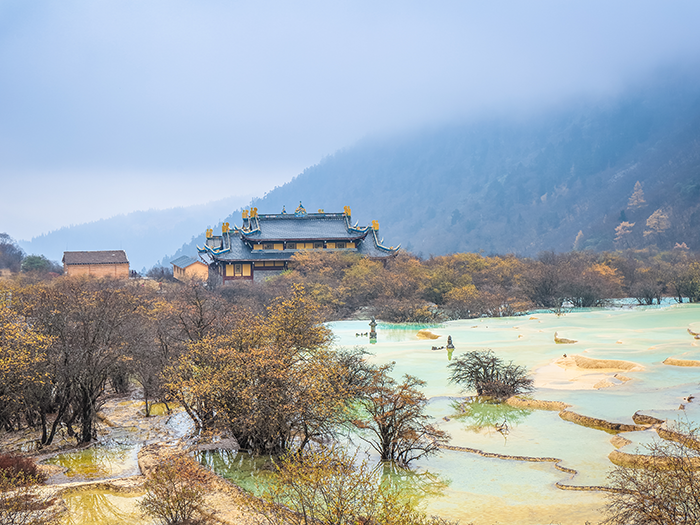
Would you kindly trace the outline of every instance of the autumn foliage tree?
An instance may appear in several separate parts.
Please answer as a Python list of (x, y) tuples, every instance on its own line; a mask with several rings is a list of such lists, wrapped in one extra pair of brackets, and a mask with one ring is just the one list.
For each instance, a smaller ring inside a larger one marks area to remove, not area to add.
[[(43, 355), (49, 364), (50, 387), (41, 393), (46, 396), (38, 401), (43, 429), (42, 445), (51, 443), (59, 423), (65, 423), (72, 434), (74, 424), (78, 425), (78, 440), (89, 443), (95, 436), (94, 421), (102, 401), (106, 385), (128, 358), (126, 350), (141, 334), (141, 301), (133, 292), (117, 281), (80, 278), (63, 278), (51, 283), (40, 283), (15, 290), (12, 297), (15, 307), (25, 320), (31, 319), (33, 329), (52, 341)], [(46, 429), (48, 412), (55, 414), (50, 432)]]
[[(661, 259), (672, 257), (672, 269), (656, 288), (662, 290), (678, 284), (681, 291), (676, 295), (688, 298), (695, 297), (691, 280), (680, 277), (679, 268), (694, 256), (686, 254), (686, 262), (678, 261), (668, 252), (657, 253), (652, 250), (603, 253), (582, 250), (566, 253), (543, 252), (533, 259), (514, 256), (488, 256), (472, 253), (463, 253), (431, 257), (425, 260), (404, 253), (380, 262), (355, 255), (310, 250), (294, 255), (290, 270), (260, 285), (255, 293), (255, 284), (223, 287), (221, 294), (233, 296), (238, 294), (245, 303), (247, 296), (256, 295), (256, 301), (285, 293), (295, 284), (302, 284), (321, 307), (326, 320), (342, 318), (361, 308), (364, 315), (392, 322), (434, 322), (450, 319), (486, 316), (491, 317), (520, 315), (535, 307), (547, 308), (557, 311), (570, 302), (575, 307), (598, 307), (611, 299), (634, 296), (642, 290), (632, 288), (639, 281), (634, 278), (634, 267), (649, 268), (658, 266)], [(624, 221), (618, 227), (618, 248), (633, 246), (633, 223)], [(658, 235), (673, 229), (664, 229), (667, 222), (658, 215), (651, 223)], [(629, 213), (640, 213), (642, 206), (638, 206)], [(245, 292), (242, 296), (236, 289)]]
[(296, 286), (290, 298), (279, 300), (269, 308), (266, 316), (257, 316), (245, 311), (240, 311), (236, 323), (224, 334), (207, 338), (191, 344), (170, 373), (169, 387), (188, 412), (200, 430), (223, 426), (229, 429), (242, 447), (260, 453), (281, 453), (294, 446), (304, 448), (311, 440), (329, 436), (345, 418), (349, 404), (356, 394), (352, 368), (358, 361), (330, 348), (330, 331), (320, 323), (318, 308), (302, 287)]
[(362, 432), (360, 436), (378, 452), (383, 461), (394, 461), (405, 467), (412, 461), (437, 452), (440, 446), (449, 441), (449, 435), (434, 425), (429, 423), (430, 417), (425, 412), (428, 401), (420, 389), (426, 382), (407, 374), (399, 384), (390, 374), (394, 363), (371, 368), (371, 374), (359, 401), (362, 411), (361, 415), (352, 422)]
[(52, 338), (38, 333), (4, 303), (0, 302), (0, 423), (7, 431), (21, 427), (22, 415), (29, 424), (42, 417), (43, 413), (40, 404), (41, 397), (50, 386), (50, 377), (47, 350), (52, 342)]

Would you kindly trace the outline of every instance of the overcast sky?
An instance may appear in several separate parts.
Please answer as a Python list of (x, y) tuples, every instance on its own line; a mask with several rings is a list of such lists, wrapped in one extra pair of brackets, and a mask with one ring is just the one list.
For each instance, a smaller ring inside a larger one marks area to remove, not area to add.
[(88, 2), (5, 0), (0, 1), (0, 229), (21, 240), (67, 225), (90, 221), (128, 211), (201, 203), (231, 195), (259, 195), (285, 182), (329, 154), (364, 137), (507, 109), (534, 108), (575, 97), (613, 94), (629, 82), (664, 65), (696, 61), (700, 55), (700, 2), (694, 1), (465, 1), (262, 1), (92, 0)]

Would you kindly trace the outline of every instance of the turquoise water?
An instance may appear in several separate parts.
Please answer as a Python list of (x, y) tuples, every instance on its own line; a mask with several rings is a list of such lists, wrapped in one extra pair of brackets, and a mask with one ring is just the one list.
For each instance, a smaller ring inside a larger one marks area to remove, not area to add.
[[(537, 389), (532, 396), (538, 399), (568, 402), (576, 413), (631, 425), (635, 411), (670, 420), (683, 419), (700, 423), (698, 404), (683, 399), (700, 392), (700, 368), (664, 365), (665, 358), (700, 359), (700, 344), (687, 330), (700, 331), (700, 305), (672, 305), (659, 308), (586, 310), (559, 316), (547, 312), (515, 318), (461, 320), (428, 327), (379, 324), (376, 344), (367, 345), (376, 364), (395, 360), (395, 377), (410, 373), (426, 381), (425, 394), (431, 398), (430, 412), (440, 426), (451, 434), (451, 444), (499, 454), (561, 458), (561, 465), (579, 471), (575, 477), (557, 470), (549, 463), (533, 463), (487, 458), (463, 452), (445, 451), (439, 456), (419, 461), (415, 466), (451, 480), (445, 496), (426, 501), (428, 511), (476, 523), (581, 523), (598, 518), (604, 501), (602, 493), (563, 491), (553, 485), (558, 481), (574, 485), (604, 485), (611, 464), (607, 457), (614, 448), (610, 434), (562, 420), (556, 411), (526, 410), (504, 413), (502, 409), (481, 407), (459, 418), (453, 400), (466, 394), (448, 381), (448, 352), (431, 349), (445, 345), (450, 334), (456, 347), (453, 358), (463, 352), (490, 348), (502, 358), (531, 368)], [(632, 361), (644, 367), (639, 371), (618, 371), (630, 381), (620, 381), (609, 371), (568, 372), (551, 363), (565, 353), (594, 358)], [(357, 346), (356, 332), (365, 331), (366, 321), (330, 323), (338, 346)], [(653, 439), (653, 432), (634, 432), (628, 437), (633, 443), (623, 449), (629, 453)], [(438, 339), (422, 340), (416, 335), (419, 328), (428, 328)], [(578, 341), (572, 345), (555, 344), (554, 335)], [(608, 388), (593, 388), (603, 378), (616, 385)], [(508, 424), (507, 432), (497, 432), (494, 422)]]
[[(374, 354), (368, 358), (378, 364), (395, 361), (394, 377), (409, 373), (427, 382), (424, 392), (430, 399), (428, 410), (437, 425), (451, 434), (451, 445), (513, 456), (556, 457), (562, 466), (579, 471), (575, 476), (555, 469), (553, 464), (491, 458), (460, 451), (445, 450), (436, 456), (413, 463), (415, 471), (438, 478), (446, 484), (439, 494), (424, 498), (425, 511), (474, 524), (580, 524), (599, 521), (605, 500), (602, 492), (558, 490), (556, 482), (574, 485), (604, 485), (612, 465), (606, 456), (615, 449), (611, 441), (612, 434), (563, 420), (556, 411), (514, 409), (502, 406), (472, 405), (462, 415), (456, 405), (467, 394), (449, 382), (448, 351), (431, 349), (446, 346), (448, 334), (456, 347), (452, 359), (469, 350), (491, 349), (502, 358), (530, 368), (537, 389), (532, 394), (535, 399), (567, 402), (576, 413), (615, 422), (633, 424), (632, 416), (637, 411), (671, 421), (683, 419), (700, 424), (700, 368), (663, 365), (666, 357), (700, 360), (700, 344), (687, 331), (700, 332), (700, 305), (687, 304), (635, 309), (591, 309), (559, 315), (543, 312), (521, 317), (453, 321), (437, 325), (402, 325), (378, 323), (376, 344), (359, 335), (369, 331), (369, 321), (345, 321), (330, 323), (338, 347), (362, 346)], [(565, 354), (598, 359), (630, 361), (639, 365), (641, 370), (565, 370), (553, 362)], [(210, 458), (206, 461), (220, 473), (237, 471), (238, 478), (249, 476), (251, 468), (230, 457), (224, 462)], [(632, 443), (623, 449), (631, 453), (654, 438), (654, 431), (623, 433)], [(420, 329), (430, 330), (438, 339), (420, 339), (417, 334)], [(574, 344), (555, 344), (555, 335), (578, 341)], [(498, 432), (496, 425), (508, 425), (505, 431)], [(694, 394), (698, 401), (685, 400)], [(605, 382), (614, 386), (597, 388)]]
[[(529, 367), (538, 388), (532, 395), (537, 399), (567, 402), (576, 413), (630, 425), (635, 411), (670, 420), (683, 419), (700, 424), (700, 368), (663, 365), (666, 357), (700, 360), (700, 341), (693, 338), (687, 331), (700, 332), (700, 305), (683, 304), (641, 309), (592, 309), (559, 316), (549, 312), (513, 318), (488, 318), (454, 321), (432, 326), (404, 326), (379, 323), (377, 343), (364, 345), (374, 354), (370, 359), (376, 363), (396, 362), (394, 373), (397, 378), (408, 372), (426, 381), (425, 394), (431, 398), (429, 409), (437, 424), (452, 435), (451, 444), (501, 454), (561, 458), (561, 465), (579, 471), (575, 477), (557, 470), (549, 463), (532, 463), (486, 458), (457, 451), (445, 451), (438, 457), (421, 460), (415, 466), (451, 480), (445, 496), (428, 501), (426, 510), (477, 523), (578, 523), (599, 518), (604, 499), (602, 493), (559, 490), (553, 485), (558, 481), (574, 485), (604, 485), (612, 465), (606, 456), (614, 449), (610, 434), (562, 420), (556, 411), (524, 410), (505, 413), (481, 408), (469, 416), (457, 418), (453, 400), (465, 394), (448, 382), (448, 352), (431, 349), (445, 345), (449, 334), (455, 346), (453, 358), (467, 351), (490, 348), (502, 358)], [(565, 353), (597, 359), (629, 360), (642, 366), (643, 370), (618, 372), (630, 381), (615, 380), (614, 372), (592, 370), (573, 374), (551, 363)], [(337, 346), (355, 347), (369, 321), (331, 322)], [(632, 444), (623, 449), (628, 453), (653, 439), (653, 432), (628, 433)], [(420, 328), (427, 328), (440, 338), (422, 341), (416, 334)], [(507, 419), (508, 433), (498, 432), (491, 422)], [(554, 335), (578, 341), (570, 345), (554, 343)], [(598, 389), (593, 386), (606, 378), (616, 386)], [(699, 397), (696, 403), (684, 401), (691, 395)]]

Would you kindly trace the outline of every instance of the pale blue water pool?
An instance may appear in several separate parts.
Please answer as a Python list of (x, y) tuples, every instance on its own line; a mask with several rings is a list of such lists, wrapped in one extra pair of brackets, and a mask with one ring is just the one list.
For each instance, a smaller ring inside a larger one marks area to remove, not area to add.
[[(431, 348), (445, 346), (449, 334), (455, 346), (453, 358), (466, 351), (490, 348), (502, 358), (530, 368), (538, 388), (532, 395), (537, 399), (567, 402), (576, 413), (630, 425), (636, 411), (670, 420), (681, 418), (700, 424), (700, 368), (670, 366), (662, 363), (668, 357), (700, 361), (700, 343), (688, 331), (700, 332), (700, 305), (683, 304), (639, 309), (592, 309), (559, 316), (547, 312), (520, 317), (452, 321), (438, 325), (401, 325), (378, 323), (376, 343), (371, 345), (364, 333), (369, 332), (369, 321), (345, 321), (330, 323), (338, 347), (362, 346), (374, 354), (368, 358), (375, 363), (395, 362), (394, 374), (397, 379), (407, 372), (427, 382), (424, 392), (430, 398), (429, 411), (436, 424), (451, 434), (451, 444), (505, 455), (561, 458), (561, 466), (579, 471), (575, 476), (555, 469), (553, 464), (488, 458), (465, 452), (448, 450), (413, 464), (417, 472), (430, 472), (448, 483), (440, 496), (425, 497), (425, 510), (467, 523), (484, 524), (582, 524), (587, 520), (595, 522), (601, 518), (600, 509), (605, 502), (603, 492), (563, 491), (554, 485), (558, 482), (574, 485), (605, 485), (608, 471), (613, 467), (607, 456), (615, 448), (611, 443), (612, 434), (563, 420), (556, 411), (532, 410), (505, 410), (501, 407), (480, 407), (467, 417), (457, 417), (453, 401), (465, 395), (458, 386), (449, 383), (448, 352)], [(624, 379), (617, 379), (614, 371), (593, 370), (573, 373), (551, 364), (565, 353), (593, 358), (632, 361), (644, 368), (637, 371), (617, 371)], [(652, 432), (632, 432), (629, 437), (633, 444), (623, 448), (629, 452), (653, 438)], [(439, 336), (435, 339), (419, 339), (417, 332), (424, 328)], [(506, 420), (509, 426), (506, 434), (497, 431), (492, 422)], [(561, 337), (578, 341), (573, 345), (555, 344), (555, 331)], [(605, 378), (614, 386), (594, 388)], [(696, 394), (698, 402), (685, 400)]]

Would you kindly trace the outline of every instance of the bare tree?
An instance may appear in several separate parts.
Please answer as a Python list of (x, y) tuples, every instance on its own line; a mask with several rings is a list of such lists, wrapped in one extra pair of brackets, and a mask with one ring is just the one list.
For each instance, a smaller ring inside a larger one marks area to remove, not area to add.
[(374, 367), (364, 392), (360, 398), (360, 404), (363, 408), (367, 417), (352, 421), (357, 428), (369, 431), (371, 437), (363, 437), (380, 455), (383, 461), (394, 461), (403, 466), (407, 466), (411, 461), (438, 451), (440, 446), (449, 440), (449, 435), (445, 432), (427, 422), (430, 418), (425, 412), (428, 400), (420, 390), (425, 382), (411, 375), (405, 375), (402, 383), (398, 383), (389, 375), (394, 363), (378, 367)]
[(533, 380), (527, 377), (528, 372), (526, 368), (509, 362), (505, 363), (490, 350), (484, 351), (472, 351), (462, 355), (448, 365), (450, 369), (450, 382), (462, 385), (465, 389), (476, 390), (478, 396), (488, 396), (497, 399), (505, 399), (514, 395), (533, 391)]
[(608, 503), (606, 507), (607, 518), (603, 523), (607, 525), (688, 525), (700, 523), (700, 475), (697, 469), (700, 461), (700, 436), (697, 429), (687, 429), (681, 434), (670, 433), (675, 440), (658, 440), (646, 446), (646, 454), (640, 457), (640, 464), (634, 467), (618, 466), (608, 475), (609, 484), (615, 491), (608, 494)]
[(119, 281), (76, 278), (64, 278), (49, 286), (36, 286), (27, 291), (26, 315), (31, 318), (35, 328), (53, 337), (50, 351), (53, 368), (51, 373), (55, 391), (55, 403), (58, 407), (52, 430), (45, 444), (50, 443), (58, 422), (64, 421), (72, 433), (72, 422), (80, 423), (79, 442), (89, 442), (95, 437), (94, 419), (101, 405), (106, 384), (123, 364), (126, 358), (126, 350), (132, 342), (141, 324), (138, 298)]
[(207, 507), (203, 500), (208, 488), (206, 476), (201, 468), (190, 457), (180, 456), (169, 459), (150, 472), (144, 485), (147, 494), (138, 506), (149, 516), (156, 519), (161, 525), (203, 525), (212, 521), (206, 517), (207, 513)]

